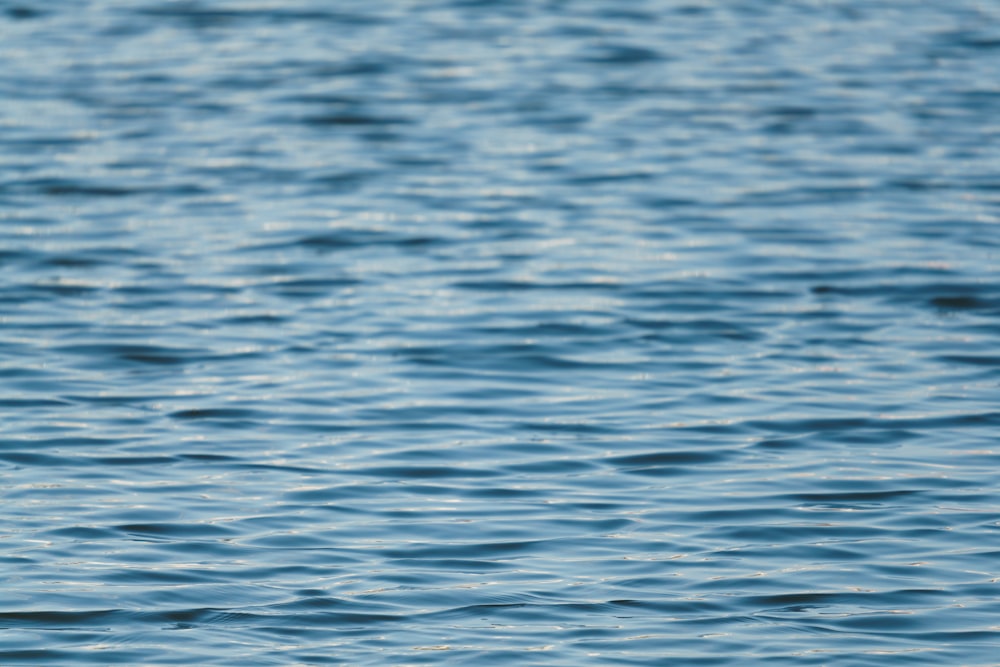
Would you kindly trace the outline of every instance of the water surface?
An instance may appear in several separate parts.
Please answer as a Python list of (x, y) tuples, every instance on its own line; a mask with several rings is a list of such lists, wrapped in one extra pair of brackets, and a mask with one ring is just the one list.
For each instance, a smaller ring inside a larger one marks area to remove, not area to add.
[(0, 573), (0, 664), (11, 665), (992, 665), (1000, 649), (998, 466), (1000, 413), (1000, 7), (990, 2), (605, 0), (320, 2), (59, 0), (43, 4), (0, 0)]

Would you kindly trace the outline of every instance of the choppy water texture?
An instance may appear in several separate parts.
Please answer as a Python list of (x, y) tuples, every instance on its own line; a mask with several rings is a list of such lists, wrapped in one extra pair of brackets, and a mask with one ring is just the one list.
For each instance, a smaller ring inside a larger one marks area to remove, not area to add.
[(1000, 657), (998, 463), (1000, 423), (1000, 3), (986, 2), (699, 0), (66, 1), (0, 3), (0, 569), (0, 665), (989, 665)]

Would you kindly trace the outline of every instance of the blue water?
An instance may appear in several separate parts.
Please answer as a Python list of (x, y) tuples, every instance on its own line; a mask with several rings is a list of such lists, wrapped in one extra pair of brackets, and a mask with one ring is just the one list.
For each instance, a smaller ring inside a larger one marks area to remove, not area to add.
[(991, 1), (631, 0), (202, 0), (0, 0), (0, 665), (574, 665), (1000, 665), (1000, 4)]

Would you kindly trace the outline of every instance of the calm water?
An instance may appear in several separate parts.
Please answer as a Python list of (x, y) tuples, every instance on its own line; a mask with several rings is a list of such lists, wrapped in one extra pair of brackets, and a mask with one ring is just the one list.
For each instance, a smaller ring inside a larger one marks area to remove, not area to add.
[(1000, 657), (1000, 4), (992, 1), (424, 0), (0, 1), (0, 665), (29, 665), (994, 665)]

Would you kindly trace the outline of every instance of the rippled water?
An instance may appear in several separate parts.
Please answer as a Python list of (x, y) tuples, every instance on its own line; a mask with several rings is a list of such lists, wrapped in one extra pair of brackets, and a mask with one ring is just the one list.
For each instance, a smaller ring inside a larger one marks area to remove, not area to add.
[(1000, 654), (998, 446), (1000, 419), (1000, 5), (993, 2), (609, 0), (180, 1), (0, 1), (0, 572), (0, 665), (271, 665), (992, 665)]

